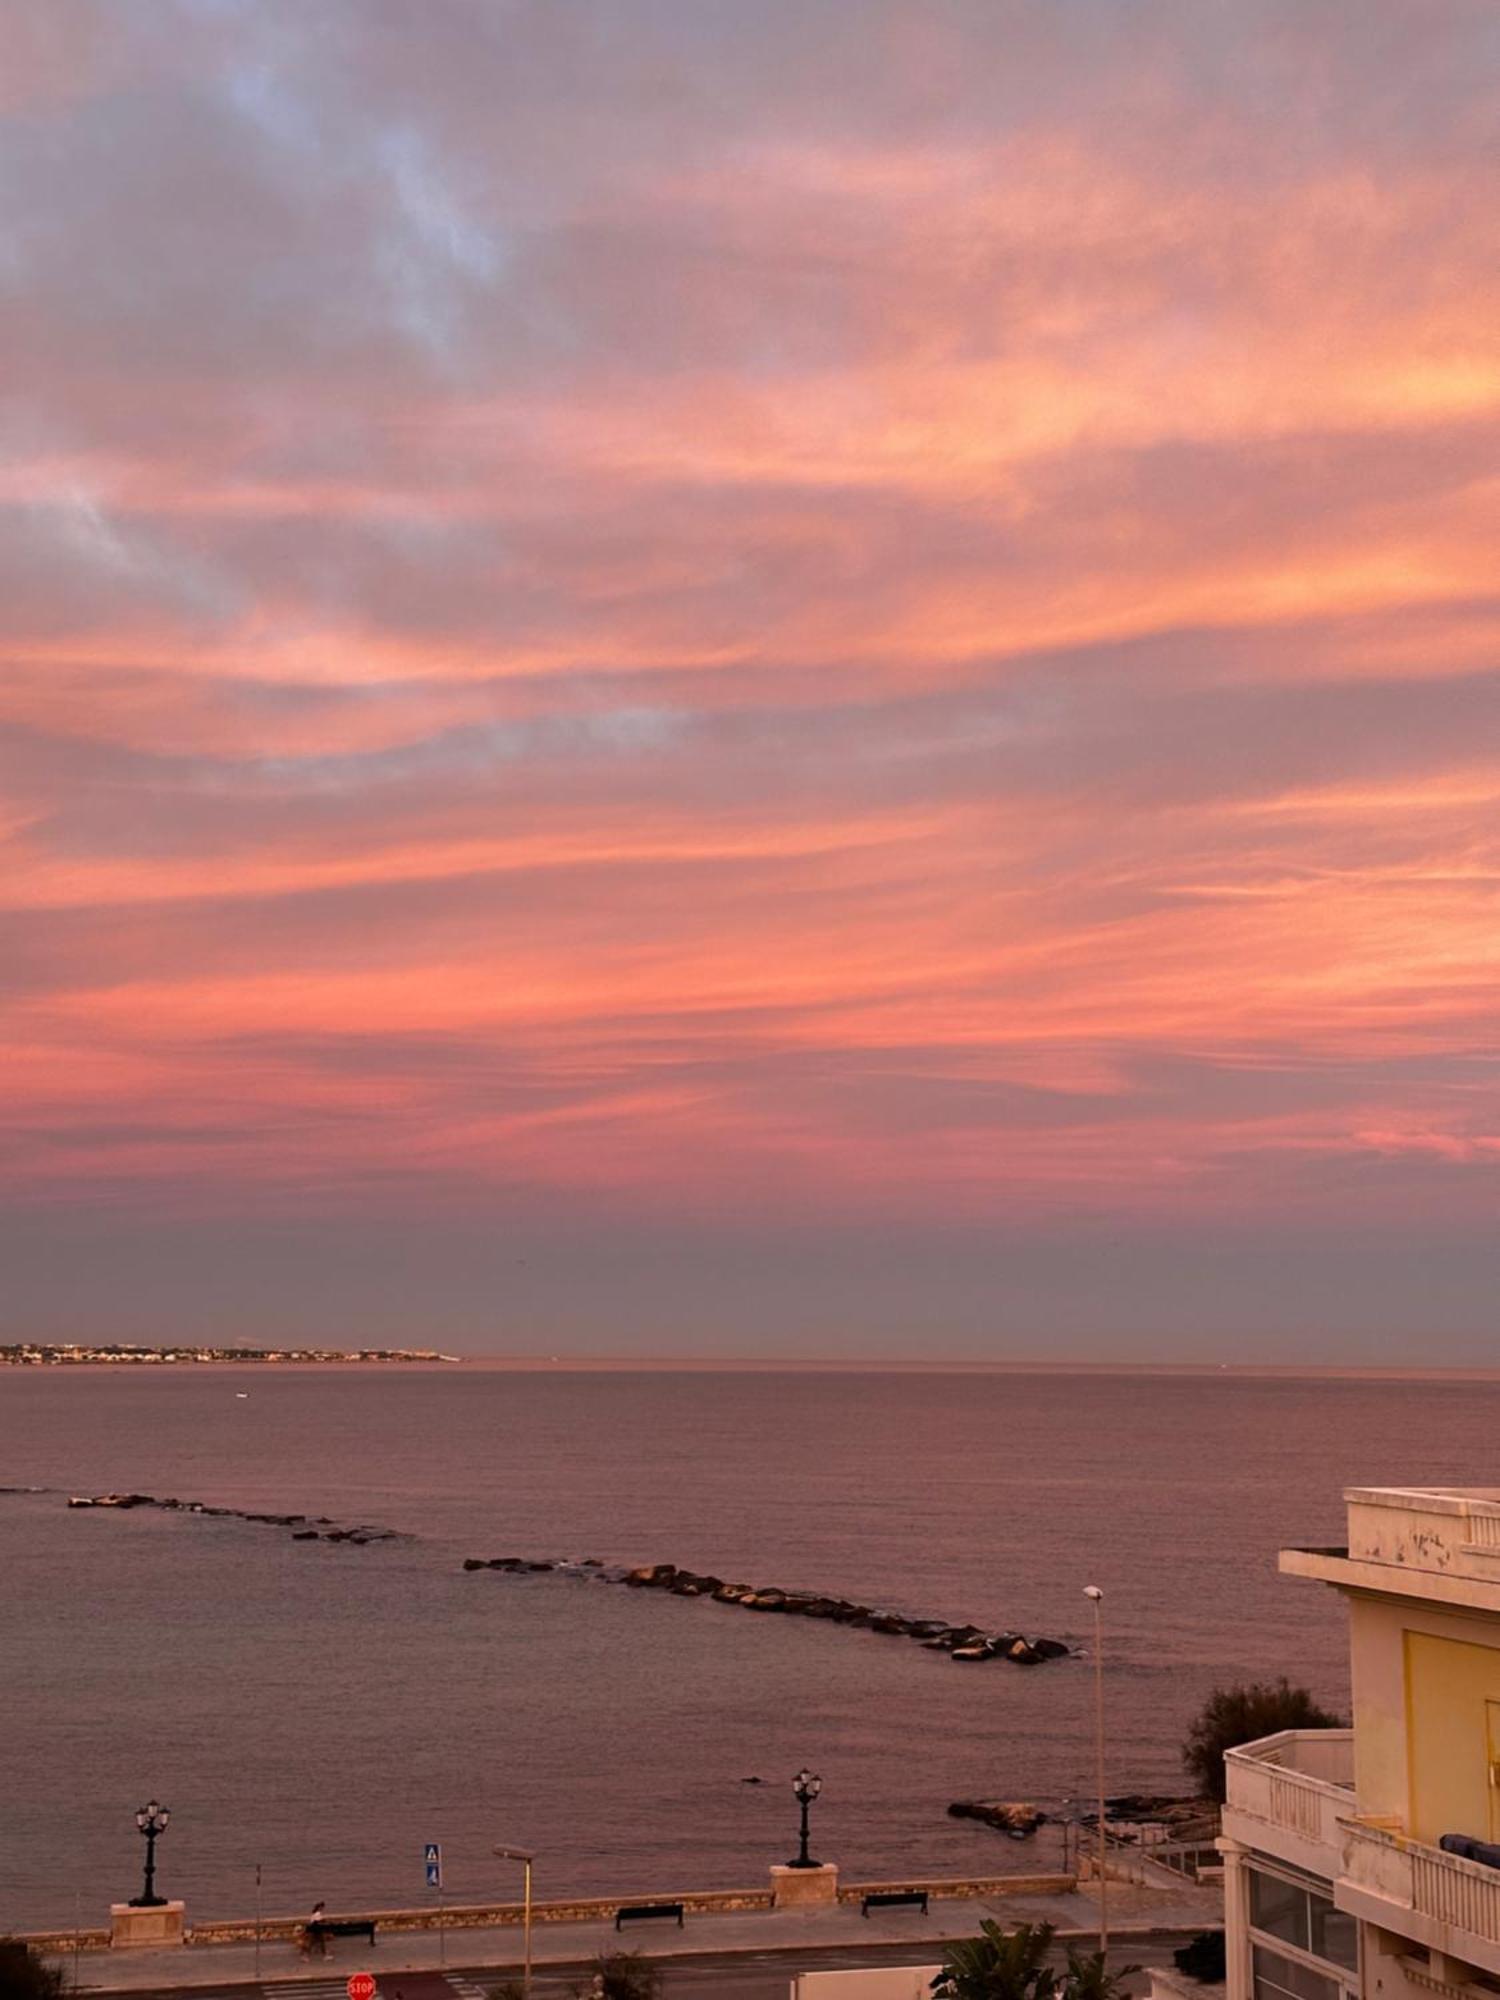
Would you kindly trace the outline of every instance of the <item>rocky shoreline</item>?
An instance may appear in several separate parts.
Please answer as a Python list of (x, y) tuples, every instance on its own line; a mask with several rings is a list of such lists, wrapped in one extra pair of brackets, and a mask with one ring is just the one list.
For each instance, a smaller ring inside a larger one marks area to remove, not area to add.
[[(1209, 1839), (1217, 1832), (1217, 1812), (1211, 1800), (1177, 1795), (1131, 1793), (1106, 1797), (1104, 1804), (1112, 1838), (1139, 1839), (1142, 1826), (1165, 1828), (1177, 1839), (1203, 1830)], [(1029, 1801), (970, 1799), (951, 1802), (946, 1810), (950, 1817), (973, 1820), (1020, 1840), (1058, 1817)], [(1098, 1810), (1082, 1801), (1070, 1801), (1062, 1817), (1068, 1822), (1084, 1829), (1098, 1826)]]
[(292, 1540), (308, 1541), (315, 1540), (363, 1545), (373, 1542), (411, 1539), (392, 1529), (363, 1524), (345, 1528), (332, 1522), (329, 1517), (308, 1517), (299, 1513), (278, 1514), (217, 1506), (199, 1501), (132, 1493), (69, 1496), (68, 1509), (109, 1509), (126, 1510), (145, 1507), (292, 1529)]
[(661, 1563), (629, 1569), (609, 1568), (596, 1559), (565, 1560), (505, 1556), (464, 1559), (465, 1571), (491, 1570), (513, 1575), (549, 1572), (643, 1589), (656, 1589), (678, 1597), (699, 1598), (760, 1613), (799, 1616), (915, 1641), (928, 1650), (944, 1653), (962, 1663), (1002, 1660), (1025, 1667), (1068, 1656), (1072, 1649), (1059, 1640), (1045, 1637), (1029, 1638), (1015, 1631), (993, 1632), (970, 1623), (957, 1623), (941, 1618), (912, 1617), (840, 1597), (739, 1583)]

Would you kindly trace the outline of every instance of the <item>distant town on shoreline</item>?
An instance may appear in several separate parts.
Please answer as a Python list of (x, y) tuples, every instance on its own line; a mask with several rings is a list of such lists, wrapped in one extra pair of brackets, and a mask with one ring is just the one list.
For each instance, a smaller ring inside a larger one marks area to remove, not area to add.
[(66, 1343), (23, 1343), (0, 1345), (0, 1366), (56, 1366), (96, 1364), (143, 1365), (218, 1363), (306, 1364), (313, 1363), (443, 1363), (456, 1361), (458, 1357), (436, 1351), (374, 1348), (355, 1350), (193, 1345), (158, 1347), (124, 1343), (97, 1345)]

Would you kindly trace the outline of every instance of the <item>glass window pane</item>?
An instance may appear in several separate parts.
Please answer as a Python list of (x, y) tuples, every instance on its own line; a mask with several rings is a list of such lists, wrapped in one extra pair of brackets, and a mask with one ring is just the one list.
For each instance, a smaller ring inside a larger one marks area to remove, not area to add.
[(1354, 1918), (1336, 1909), (1330, 1901), (1314, 1893), (1310, 1893), (1308, 1899), (1311, 1933), (1310, 1949), (1314, 1955), (1355, 1971), (1358, 1965), (1357, 1940), (1357, 1926)]
[(1335, 1978), (1323, 1976), (1260, 1945), (1252, 1947), (1253, 1986), (1255, 2000), (1339, 2000), (1340, 1988)]
[(1250, 1918), (1253, 1927), (1304, 1949), (1308, 1949), (1309, 1937), (1305, 1891), (1276, 1877), (1253, 1868), (1250, 1872)]

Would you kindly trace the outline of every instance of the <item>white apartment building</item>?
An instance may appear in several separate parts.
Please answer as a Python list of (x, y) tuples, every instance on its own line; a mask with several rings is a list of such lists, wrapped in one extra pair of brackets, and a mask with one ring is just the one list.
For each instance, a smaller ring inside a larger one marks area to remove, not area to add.
[(1442, 1842), (1491, 1844), (1500, 1862), (1500, 1489), (1356, 1489), (1347, 1490), (1348, 1548), (1283, 1550), (1280, 1569), (1336, 1587), (1349, 1607), (1353, 1727), (1349, 1730), (1284, 1732), (1229, 1752), (1222, 1846), (1225, 1860), (1227, 2000), (1470, 2000), (1500, 1994), (1500, 1868), (1443, 1847)]

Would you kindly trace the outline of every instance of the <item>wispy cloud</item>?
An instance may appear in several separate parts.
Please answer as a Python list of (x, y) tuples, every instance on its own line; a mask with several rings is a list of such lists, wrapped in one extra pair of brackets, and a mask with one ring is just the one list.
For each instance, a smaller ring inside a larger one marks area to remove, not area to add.
[[(21, 0), (0, 25), (0, 298), (8, 325), (0, 499), (0, 921), (10, 1200), (78, 1223), (132, 1213), (180, 1241), (245, 1211), (438, 1229), (480, 1213), (664, 1231), (704, 1246), (739, 1227), (897, 1230), (930, 1247), (949, 1229), (1117, 1227), (1160, 1263), (1209, 1221), (1279, 1239), (1381, 1225), (1423, 1244), (1490, 1229), (1500, 1151), (1494, 1101), (1500, 709), (1500, 283), (1493, 255), (1500, 44), (1489, 5), (1391, 6), (1008, 0), (955, 7), (611, 5), (263, 5)], [(1263, 1305), (1286, 1320), (1327, 1283), (1290, 1258)]]

